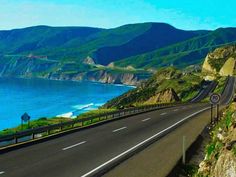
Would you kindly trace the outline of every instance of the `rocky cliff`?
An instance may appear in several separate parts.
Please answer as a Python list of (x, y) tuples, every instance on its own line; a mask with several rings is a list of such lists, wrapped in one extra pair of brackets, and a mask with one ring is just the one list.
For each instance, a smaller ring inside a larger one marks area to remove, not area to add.
[(145, 102), (143, 103), (145, 104), (149, 104), (164, 103), (168, 103), (180, 101), (180, 100), (177, 94), (174, 90), (173, 88), (169, 88), (167, 89), (166, 89), (158, 93), (150, 98)]
[(108, 71), (104, 70), (100, 70), (98, 71), (94, 71), (78, 73), (54, 73), (50, 74), (45, 77), (42, 78), (44, 78), (52, 80), (63, 80), (82, 81), (88, 81), (104, 83), (111, 84), (115, 84), (134, 85), (138, 85), (148, 77), (148, 76), (143, 77), (138, 74), (132, 73), (112, 73)]
[(126, 70), (124, 71), (120, 71), (115, 69), (97, 68), (94, 64), (93, 60), (89, 57), (85, 59), (85, 63), (78, 65), (74, 62), (62, 63), (44, 58), (40, 58), (20, 56), (5, 56), (0, 57), (0, 77), (9, 77), (32, 78), (40, 78), (54, 80), (61, 80), (84, 81), (89, 81), (113, 84), (138, 85), (144, 80), (150, 77), (150, 73), (144, 72), (138, 72)]
[(232, 46), (228, 46), (215, 49), (215, 50), (207, 55), (203, 64), (202, 71), (204, 75), (208, 78), (214, 78), (218, 75), (223, 76), (233, 75), (234, 73), (236, 57), (236, 45), (230, 45)]

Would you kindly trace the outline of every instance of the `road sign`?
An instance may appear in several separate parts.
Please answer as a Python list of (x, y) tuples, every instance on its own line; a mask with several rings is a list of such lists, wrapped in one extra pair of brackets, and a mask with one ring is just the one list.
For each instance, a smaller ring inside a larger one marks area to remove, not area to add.
[(216, 93), (214, 93), (210, 96), (210, 100), (211, 104), (215, 104), (213, 105), (219, 104), (221, 99), (221, 95)]
[(24, 113), (21, 117), (22, 121), (26, 122), (30, 120), (30, 116), (26, 113)]

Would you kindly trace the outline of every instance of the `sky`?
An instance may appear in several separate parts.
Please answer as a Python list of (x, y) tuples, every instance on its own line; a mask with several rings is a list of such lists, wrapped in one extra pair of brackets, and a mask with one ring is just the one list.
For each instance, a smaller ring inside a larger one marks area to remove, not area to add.
[(60, 26), (86, 26), (106, 28), (114, 28), (125, 24), (147, 22), (163, 22), (168, 23), (178, 28), (189, 30), (204, 29), (210, 29), (212, 30), (221, 27), (236, 27), (236, 10), (233, 8), (236, 7), (236, 0), (175, 0), (0, 0), (0, 30), (13, 29), (39, 25)]

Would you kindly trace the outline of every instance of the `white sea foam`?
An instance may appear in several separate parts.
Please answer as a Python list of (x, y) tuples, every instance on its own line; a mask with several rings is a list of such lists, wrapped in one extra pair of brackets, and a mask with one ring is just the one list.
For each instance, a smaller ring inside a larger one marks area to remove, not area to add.
[(55, 116), (58, 117), (71, 118), (73, 116), (73, 112), (69, 112), (67, 113), (62, 114)]
[(74, 109), (79, 110), (85, 109), (94, 105), (94, 103), (89, 103), (91, 104), (87, 104), (83, 105), (81, 104), (73, 106)]
[(95, 103), (94, 106), (99, 107), (105, 104), (106, 103)]

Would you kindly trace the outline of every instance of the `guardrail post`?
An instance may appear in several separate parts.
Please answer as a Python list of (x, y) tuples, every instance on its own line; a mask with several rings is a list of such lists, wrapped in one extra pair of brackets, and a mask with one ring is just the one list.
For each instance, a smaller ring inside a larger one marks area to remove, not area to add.
[(16, 135), (15, 135), (14, 139), (14, 143), (17, 144), (18, 143), (18, 139)]
[(186, 160), (186, 136), (183, 136), (183, 142), (182, 147), (183, 153), (182, 162), (185, 166)]
[(60, 130), (61, 132), (63, 128), (62, 123), (61, 121), (60, 123)]

